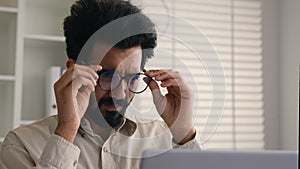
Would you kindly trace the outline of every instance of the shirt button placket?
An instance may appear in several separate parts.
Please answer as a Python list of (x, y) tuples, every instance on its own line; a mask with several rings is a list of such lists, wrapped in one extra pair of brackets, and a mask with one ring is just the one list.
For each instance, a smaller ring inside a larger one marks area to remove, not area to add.
[(105, 147), (103, 147), (103, 150), (106, 154), (107, 152), (107, 148)]
[(77, 164), (77, 160), (76, 159), (73, 163), (73, 167), (75, 168)]

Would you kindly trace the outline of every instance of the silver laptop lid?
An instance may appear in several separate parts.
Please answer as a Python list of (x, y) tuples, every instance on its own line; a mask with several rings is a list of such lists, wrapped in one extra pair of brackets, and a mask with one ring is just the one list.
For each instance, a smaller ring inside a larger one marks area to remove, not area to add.
[(207, 151), (185, 150), (175, 150), (165, 151), (153, 150), (149, 150), (144, 152), (144, 157), (149, 157), (143, 159), (141, 165), (141, 169), (298, 169), (298, 153), (289, 151), (236, 151)]

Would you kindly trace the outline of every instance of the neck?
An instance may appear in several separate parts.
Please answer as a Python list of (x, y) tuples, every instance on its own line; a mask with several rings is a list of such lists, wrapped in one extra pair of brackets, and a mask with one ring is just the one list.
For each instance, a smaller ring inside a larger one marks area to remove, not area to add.
[(120, 121), (122, 121), (114, 127), (111, 127), (104, 118), (101, 112), (96, 107), (96, 109), (92, 107), (88, 107), (88, 108), (84, 116), (91, 122), (91, 126), (94, 132), (100, 136), (105, 142), (110, 135), (112, 131), (113, 130), (117, 130), (123, 125), (124, 121), (124, 115)]

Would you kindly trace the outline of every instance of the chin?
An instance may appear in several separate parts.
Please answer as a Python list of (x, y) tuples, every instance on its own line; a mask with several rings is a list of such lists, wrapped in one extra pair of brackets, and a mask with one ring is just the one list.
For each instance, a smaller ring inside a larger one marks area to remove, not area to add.
[(111, 110), (107, 109), (104, 107), (101, 108), (103, 109), (100, 109), (103, 116), (105, 120), (111, 127), (115, 127), (122, 122), (124, 118), (124, 114), (126, 109), (124, 108), (120, 109), (120, 111), (115, 110)]
[(114, 128), (115, 127), (117, 126), (123, 121), (124, 117), (122, 114), (116, 111), (105, 111), (105, 114), (103, 114), (104, 118), (109, 125)]

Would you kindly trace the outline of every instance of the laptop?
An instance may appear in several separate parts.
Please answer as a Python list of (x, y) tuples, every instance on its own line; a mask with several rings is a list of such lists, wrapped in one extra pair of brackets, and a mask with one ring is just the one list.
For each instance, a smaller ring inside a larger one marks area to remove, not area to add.
[(210, 151), (188, 150), (175, 150), (173, 149), (168, 151), (162, 150), (148, 150), (143, 153), (143, 157), (141, 164), (141, 169), (298, 169), (298, 154), (295, 150), (294, 152), (290, 151)]

